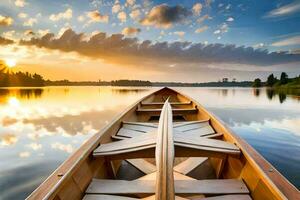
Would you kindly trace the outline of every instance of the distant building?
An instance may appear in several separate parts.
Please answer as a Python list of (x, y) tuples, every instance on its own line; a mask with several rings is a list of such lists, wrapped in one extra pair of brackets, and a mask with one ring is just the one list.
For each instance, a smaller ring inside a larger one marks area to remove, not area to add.
[(233, 78), (232, 82), (236, 82), (237, 79), (235, 78)]
[(228, 82), (228, 78), (224, 78), (223, 77), (222, 82)]

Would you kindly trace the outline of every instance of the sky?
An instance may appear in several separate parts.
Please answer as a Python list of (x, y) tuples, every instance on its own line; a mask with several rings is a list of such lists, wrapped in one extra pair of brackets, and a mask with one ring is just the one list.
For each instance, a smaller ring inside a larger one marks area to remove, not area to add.
[(264, 79), (272, 72), (278, 76), (283, 70), (291, 76), (300, 75), (300, 0), (241, 0), (174, 0), (170, 1), (150, 0), (34, 0), (0, 0), (0, 60), (11, 65), (17, 64), (12, 71), (27, 71), (41, 74), (44, 78), (54, 80), (68, 79), (76, 81), (93, 80), (138, 79), (156, 81), (170, 81), (195, 82), (218, 81), (225, 77), (240, 80), (252, 80), (257, 77)]

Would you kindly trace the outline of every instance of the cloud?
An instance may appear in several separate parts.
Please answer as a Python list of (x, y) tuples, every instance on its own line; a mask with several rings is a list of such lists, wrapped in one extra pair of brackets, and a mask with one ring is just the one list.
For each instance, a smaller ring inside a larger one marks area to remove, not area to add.
[(224, 8), (227, 10), (229, 10), (231, 8), (231, 4), (229, 4)]
[(232, 17), (230, 17), (225, 21), (230, 22), (234, 21), (234, 18)]
[(228, 28), (228, 24), (224, 23), (223, 23), (218, 27), (220, 28), (216, 30), (215, 29), (214, 34), (222, 34), (228, 32), (229, 26)]
[(175, 32), (174, 33), (174, 34), (180, 36), (178, 37), (183, 37), (185, 34), (185, 32), (181, 31), (177, 31)]
[(14, 42), (14, 41), (0, 36), (0, 45), (7, 45), (15, 43)]
[(107, 23), (109, 20), (109, 16), (107, 15), (102, 15), (98, 10), (94, 10), (94, 11), (87, 12), (87, 16), (90, 20), (89, 23), (93, 23), (98, 22)]
[(172, 27), (174, 23), (180, 23), (184, 21), (187, 17), (191, 15), (191, 12), (185, 8), (179, 5), (175, 6), (169, 6), (165, 4), (161, 4), (152, 8), (145, 18), (144, 18), (139, 22), (143, 25), (148, 26), (153, 26), (157, 27), (168, 28)]
[(124, 34), (126, 36), (132, 36), (137, 34), (141, 32), (141, 29), (139, 28), (127, 27), (122, 30), (122, 34)]
[(50, 31), (51, 30), (47, 29), (42, 30), (44, 29), (40, 29), (36, 32), (41, 36), (43, 36), (50, 32)]
[(195, 33), (201, 33), (205, 31), (209, 28), (208, 26), (205, 26), (201, 27), (195, 30)]
[(16, 0), (15, 2), (15, 6), (19, 7), (23, 7), (28, 3), (24, 0)]
[(221, 30), (217, 29), (219, 30), (214, 31), (214, 34), (220, 34), (221, 32)]
[(22, 152), (20, 152), (19, 155), (20, 158), (26, 158), (30, 156), (32, 154), (30, 152), (26, 151)]
[(51, 21), (58, 21), (63, 19), (67, 20), (72, 18), (73, 13), (72, 9), (69, 8), (63, 12), (55, 14), (51, 14), (49, 18)]
[(16, 32), (15, 30), (11, 30), (11, 31), (4, 32), (3, 31), (2, 36), (7, 39), (14, 40), (14, 36)]
[(31, 143), (27, 145), (26, 146), (34, 150), (35, 151), (36, 151), (42, 148), (42, 144), (35, 143)]
[(134, 9), (136, 10), (132, 10), (130, 14), (129, 14), (132, 19), (135, 20), (136, 20), (140, 17), (141, 13), (139, 9)]
[(18, 139), (15, 135), (11, 134), (2, 134), (0, 137), (1, 141), (0, 139), (1, 142), (0, 143), (1, 146), (10, 146), (15, 144), (18, 140)]
[(28, 36), (32, 36), (36, 34), (32, 31), (34, 30), (26, 30), (24, 33), (24, 35)]
[(122, 22), (126, 22), (127, 16), (125, 12), (123, 11), (117, 14), (119, 15), (117, 16), (120, 21)]
[(223, 65), (227, 63), (243, 64), (247, 65), (264, 66), (275, 65), (279, 64), (300, 62), (300, 55), (292, 54), (285, 52), (268, 52), (267, 50), (259, 49), (255, 49), (252, 47), (218, 44), (209, 44), (186, 42), (158, 42), (154, 43), (148, 40), (140, 41), (136, 38), (127, 38), (120, 34), (114, 34), (109, 36), (104, 33), (99, 33), (94, 35), (88, 39), (84, 38), (84, 33), (76, 33), (72, 30), (68, 28), (61, 37), (57, 38), (54, 34), (49, 33), (40, 38), (32, 38), (26, 41), (22, 40), (20, 42), (21, 45), (35, 46), (50, 49), (59, 50), (63, 52), (76, 52), (84, 56), (103, 60), (109, 63), (116, 63), (124, 65), (128, 65), (153, 64), (154, 60), (156, 62), (172, 64), (181, 63), (183, 64), (216, 63)]
[(28, 14), (22, 12), (18, 14), (18, 17), (23, 19), (28, 17)]
[(194, 15), (199, 16), (201, 12), (202, 8), (203, 7), (201, 3), (197, 3), (195, 4), (194, 4), (192, 8)]
[(228, 32), (229, 26), (228, 28), (228, 24), (224, 23), (220, 26), (220, 29), (223, 34), (224, 33)]
[(5, 16), (0, 15), (0, 27), (3, 26), (8, 26), (12, 25), (13, 21), (14, 21), (11, 17)]
[(24, 25), (22, 26), (30, 26), (31, 27), (39, 21), (35, 18), (30, 18), (22, 24)]
[(80, 23), (81, 22), (85, 21), (85, 17), (82, 15), (81, 15), (77, 17), (77, 19)]
[(129, 6), (133, 6), (135, 4), (135, 0), (126, 0), (126, 4)]
[(68, 153), (72, 153), (74, 150), (73, 146), (69, 144), (64, 144), (57, 142), (52, 144), (51, 143), (51, 148), (67, 152)]
[(269, 12), (263, 17), (267, 18), (271, 18), (287, 16), (295, 13), (300, 11), (300, 2), (298, 1), (296, 2), (294, 2), (280, 7), (276, 9), (272, 10)]
[(255, 48), (261, 48), (265, 47), (265, 44), (263, 43), (259, 43), (252, 46)]
[(121, 5), (119, 3), (115, 3), (112, 7), (112, 13), (118, 13), (121, 9)]
[(278, 47), (284, 46), (299, 45), (300, 45), (300, 35), (298, 36), (296, 36), (288, 38), (275, 42), (270, 45)]
[(208, 19), (212, 19), (213, 18), (208, 15), (205, 15), (197, 19), (197, 23), (201, 23)]

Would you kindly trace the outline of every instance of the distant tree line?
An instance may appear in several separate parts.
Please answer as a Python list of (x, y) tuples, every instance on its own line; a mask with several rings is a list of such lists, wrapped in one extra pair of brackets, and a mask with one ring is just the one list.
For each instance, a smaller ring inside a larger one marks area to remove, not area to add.
[(9, 72), (4, 72), (2, 69), (0, 72), (0, 87), (5, 87), (22, 86), (31, 87), (40, 86), (44, 86), (45, 84), (45, 82), (42, 76), (38, 74), (31, 74), (27, 72), (23, 73), (24, 72), (15, 72), (17, 73)]
[(0, 87), (22, 86), (26, 87), (53, 86), (153, 86), (159, 87), (163, 86), (176, 87), (250, 87), (253, 82), (249, 81), (243, 81), (239, 82), (235, 81), (221, 82), (222, 81), (217, 82), (195, 83), (170, 82), (153, 82), (141, 80), (122, 80), (104, 81), (98, 80), (100, 81), (70, 81), (65, 79), (63, 80), (58, 80), (54, 81), (50, 80), (45, 80), (41, 75), (37, 74), (31, 74), (27, 72), (20, 72), (12, 73), (0, 71)]
[(152, 83), (150, 81), (134, 80), (113, 80), (115, 81), (111, 81), (111, 86), (152, 86)]
[(278, 87), (282, 86), (293, 87), (300, 87), (300, 74), (298, 77), (290, 78), (288, 77), (287, 73), (283, 72), (282, 72), (280, 76), (280, 78), (275, 77), (274, 74), (270, 74), (267, 79), (266, 82), (262, 82), (261, 79), (257, 78), (254, 81), (252, 85), (254, 87), (264, 87), (262, 86), (271, 87)]

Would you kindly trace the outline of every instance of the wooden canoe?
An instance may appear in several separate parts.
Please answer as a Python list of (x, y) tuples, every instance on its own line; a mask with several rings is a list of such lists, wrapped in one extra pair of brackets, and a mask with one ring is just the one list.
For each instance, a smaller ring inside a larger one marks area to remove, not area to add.
[(244, 199), (300, 199), (299, 191), (291, 184), (269, 163), (258, 153), (242, 139), (237, 136), (218, 119), (207, 111), (196, 101), (170, 88), (162, 88), (143, 98), (128, 109), (101, 131), (93, 136), (86, 142), (41, 184), (27, 199), (50, 199), (61, 200), (70, 199), (75, 200), (79, 199), (90, 200), (124, 200), (145, 199), (168, 200), (179, 199), (186, 200), (191, 199), (195, 200)]

